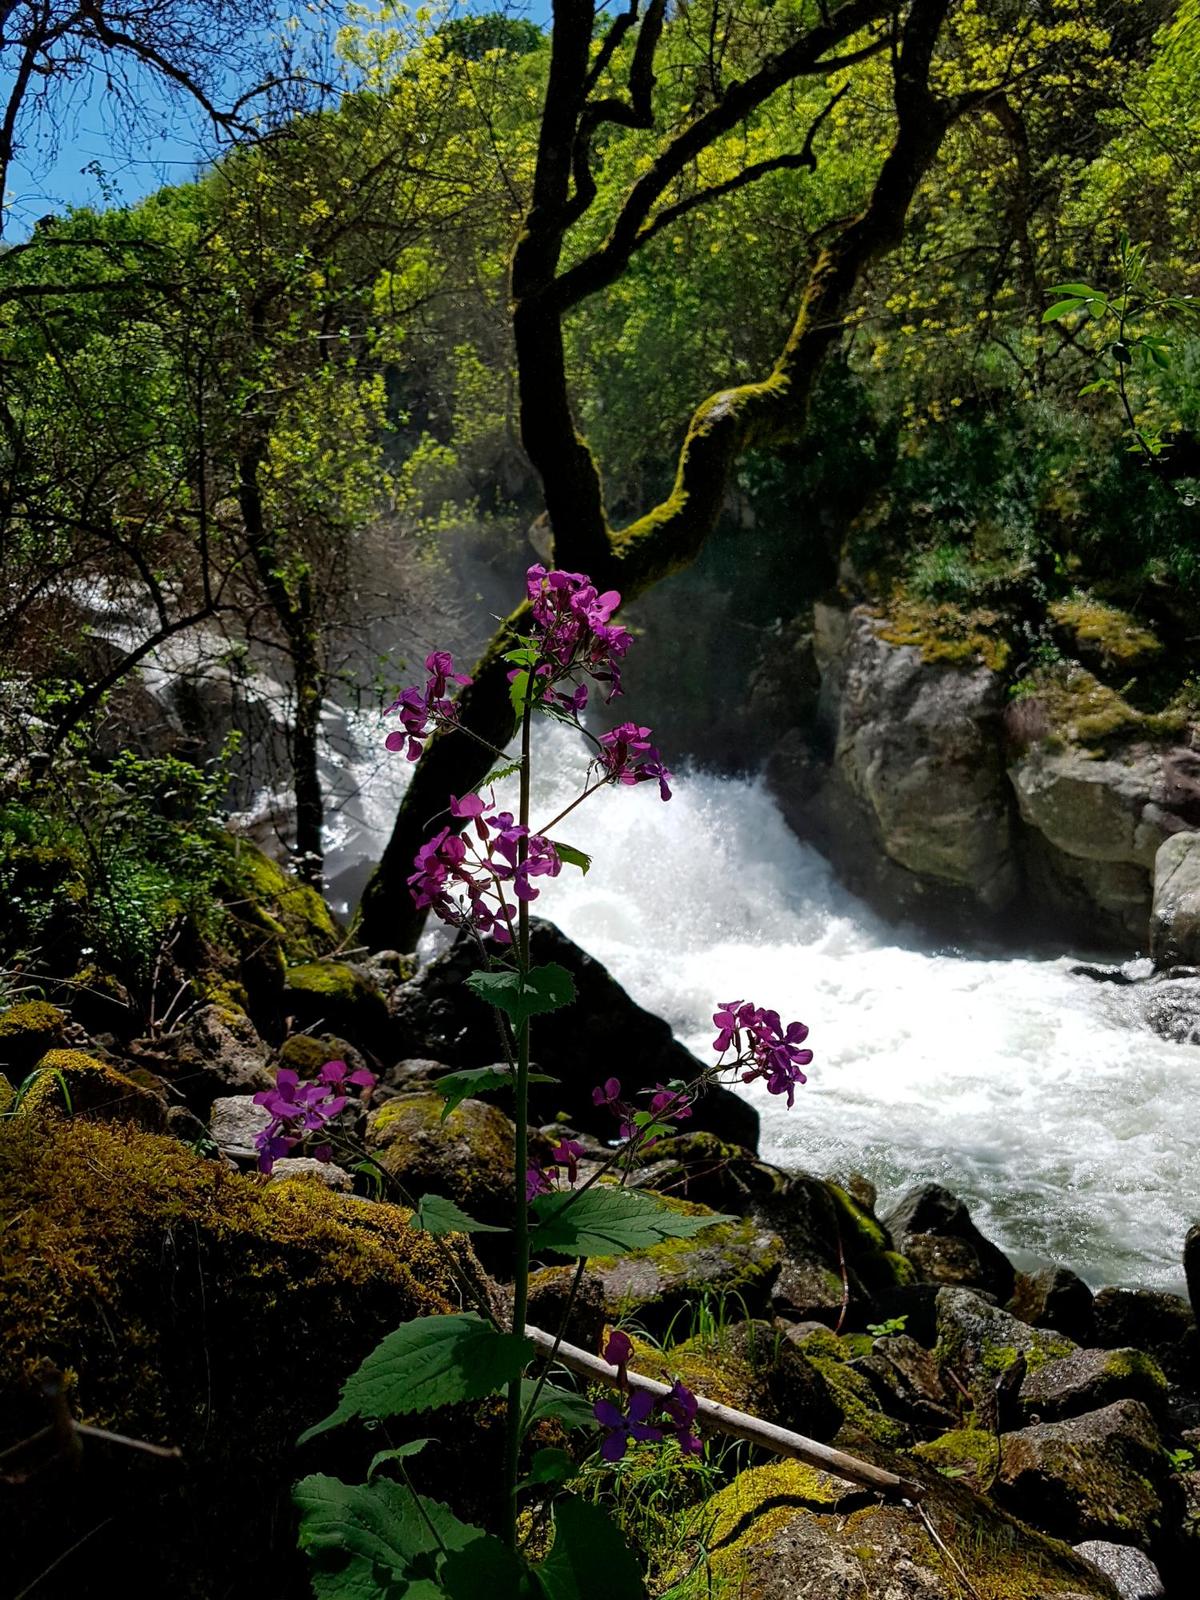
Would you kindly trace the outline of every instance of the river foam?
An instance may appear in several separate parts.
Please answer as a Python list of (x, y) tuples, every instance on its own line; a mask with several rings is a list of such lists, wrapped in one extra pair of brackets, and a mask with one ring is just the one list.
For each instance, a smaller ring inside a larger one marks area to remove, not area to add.
[[(915, 1181), (937, 1180), (966, 1198), (980, 1225), (1024, 1266), (1048, 1260), (1068, 1264), (1092, 1282), (1180, 1287), (1182, 1236), (1200, 1208), (1200, 1049), (1165, 1042), (1141, 1028), (1123, 1008), (1120, 989), (1070, 974), (1074, 959), (987, 959), (943, 952), (882, 922), (837, 883), (823, 858), (792, 835), (762, 782), (681, 773), (671, 803), (662, 804), (653, 785), (600, 792), (554, 831), (595, 858), (586, 878), (572, 868), (545, 886), (536, 908), (604, 963), (640, 1003), (665, 1017), (699, 1057), (708, 1056), (715, 1002), (747, 998), (809, 1023), (815, 1062), (791, 1112), (756, 1085), (747, 1091), (763, 1115), (763, 1155), (786, 1167), (825, 1173), (860, 1171), (876, 1182), (884, 1202)], [(538, 729), (535, 821), (547, 821), (578, 791), (587, 753), (569, 729)]]

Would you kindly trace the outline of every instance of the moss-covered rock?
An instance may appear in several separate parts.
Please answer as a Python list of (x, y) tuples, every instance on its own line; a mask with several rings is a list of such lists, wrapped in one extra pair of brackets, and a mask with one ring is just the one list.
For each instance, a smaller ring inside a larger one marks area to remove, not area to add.
[(173, 1080), (185, 1102), (203, 1116), (215, 1096), (259, 1091), (273, 1087), (269, 1048), (260, 1037), (248, 1013), (229, 999), (201, 1006), (185, 1019), (171, 1039)]
[(662, 1140), (647, 1155), (647, 1165), (633, 1177), (634, 1185), (722, 1209), (742, 1209), (752, 1198), (782, 1193), (787, 1181), (784, 1173), (751, 1156), (744, 1147), (727, 1142), (711, 1132), (697, 1131)]
[(370, 1051), (379, 1050), (384, 1040), (388, 1025), (388, 1006), (380, 990), (360, 968), (345, 962), (321, 961), (290, 967), (285, 973), (282, 1003), (284, 1009), (302, 1029), (326, 1028), (344, 1036), (359, 1047)]
[(166, 1110), (164, 1100), (150, 1088), (119, 1071), (104, 1061), (83, 1051), (61, 1049), (46, 1052), (34, 1066), (34, 1079), (19, 1102), (21, 1115), (36, 1117), (48, 1111), (63, 1113), (73, 1117), (101, 1118), (115, 1122), (128, 1122), (153, 1131), (161, 1130), (165, 1124)]
[(1062, 1422), (1037, 1424), (1003, 1436), (1001, 1460), (993, 1494), (997, 1501), (1038, 1527), (1072, 1543), (1092, 1538), (1133, 1544), (1152, 1552), (1161, 1544), (1165, 1526), (1165, 1502), (1172, 1491), (1169, 1464), (1149, 1410), (1136, 1401), (1125, 1400)]
[[(610, 1319), (632, 1315), (652, 1332), (661, 1333), (684, 1307), (695, 1306), (703, 1296), (733, 1298), (742, 1311), (753, 1316), (765, 1308), (770, 1287), (783, 1258), (783, 1245), (777, 1236), (749, 1219), (738, 1219), (709, 1226), (690, 1238), (670, 1240), (620, 1257), (600, 1257), (589, 1260), (589, 1271), (600, 1279)], [(671, 1209), (693, 1217), (713, 1214), (704, 1206), (662, 1195), (662, 1202)]]
[(937, 1358), (941, 1366), (980, 1399), (994, 1389), (995, 1381), (1022, 1356), (1031, 1375), (1049, 1363), (1075, 1354), (1079, 1348), (1062, 1334), (1032, 1328), (968, 1289), (943, 1288), (937, 1294)]
[[(968, 1592), (980, 1600), (1116, 1600), (1117, 1592), (1108, 1580), (1064, 1546), (1025, 1527), (974, 1494), (961, 1482), (942, 1479), (929, 1465), (914, 1470), (929, 1486), (922, 1506), (938, 1537), (936, 1542), (923, 1519), (902, 1504), (880, 1504), (878, 1497), (798, 1462), (788, 1461), (746, 1470), (702, 1508), (698, 1520), (717, 1593), (737, 1594), (738, 1600), (857, 1600), (877, 1595), (893, 1600), (958, 1600)], [(876, 1450), (871, 1459), (913, 1477), (912, 1464)]]
[[(21, 1117), (0, 1123), (0, 1210), (7, 1222), (0, 1248), (0, 1302), (4, 1307), (0, 1363), (0, 1449), (26, 1438), (46, 1423), (40, 1380), (51, 1368), (64, 1376), (71, 1412), (84, 1422), (183, 1451), (183, 1469), (90, 1441), (66, 1491), (56, 1472), (36, 1473), (10, 1504), (5, 1573), (16, 1591), (87, 1534), (87, 1546), (54, 1576), (72, 1593), (170, 1594), (204, 1600), (218, 1594), (307, 1592), (293, 1564), (295, 1538), (288, 1486), (305, 1465), (293, 1449), (298, 1431), (331, 1411), (341, 1382), (384, 1334), (408, 1317), (457, 1308), (461, 1299), (444, 1251), (452, 1250), (469, 1276), (479, 1271), (464, 1241), (437, 1242), (408, 1228), (403, 1210), (333, 1195), (315, 1183), (266, 1184), (194, 1155), (177, 1141), (75, 1117)], [(322, 1442), (321, 1465), (338, 1470), (339, 1435)], [(365, 1458), (356, 1446), (343, 1475), (360, 1472)]]
[(818, 1329), (797, 1340), (793, 1346), (819, 1375), (842, 1418), (836, 1434), (846, 1433), (847, 1448), (853, 1448), (855, 1438), (861, 1436), (883, 1445), (897, 1447), (906, 1443), (910, 1436), (906, 1423), (886, 1413), (877, 1389), (869, 1375), (854, 1364), (858, 1353), (853, 1338), (840, 1338), (830, 1330)]
[(1084, 663), (1101, 671), (1118, 673), (1125, 679), (1152, 666), (1164, 649), (1161, 640), (1132, 615), (1095, 598), (1078, 594), (1051, 602), (1048, 612), (1068, 648)]
[(45, 1052), (62, 1044), (68, 1019), (59, 1008), (43, 1000), (18, 1002), (0, 1012), (0, 1066), (19, 1079)]
[(252, 939), (254, 932), (266, 937), (276, 947), (286, 964), (305, 963), (329, 954), (339, 943), (342, 935), (327, 905), (315, 889), (290, 875), (286, 869), (244, 838), (228, 837), (228, 863), (220, 887), (229, 912)]
[(397, 1095), (369, 1115), (365, 1142), (371, 1155), (415, 1199), (428, 1192), (450, 1198), (476, 1220), (494, 1224), (511, 1224), (515, 1131), (513, 1123), (497, 1108), (475, 1099), (464, 1100), (443, 1122), (444, 1098), (430, 1092)]
[(1096, 1410), (1122, 1399), (1140, 1400), (1154, 1415), (1162, 1415), (1166, 1405), (1168, 1388), (1166, 1377), (1153, 1359), (1135, 1348), (1112, 1350), (1082, 1350), (1046, 1364), (1026, 1376), (1020, 1391), (1020, 1403), (1026, 1418), (1052, 1422)]
[(986, 1492), (992, 1485), (1001, 1461), (1001, 1447), (994, 1430), (969, 1426), (949, 1430), (937, 1439), (920, 1443), (915, 1447), (914, 1454), (931, 1463), (947, 1475), (969, 1479), (971, 1487)]

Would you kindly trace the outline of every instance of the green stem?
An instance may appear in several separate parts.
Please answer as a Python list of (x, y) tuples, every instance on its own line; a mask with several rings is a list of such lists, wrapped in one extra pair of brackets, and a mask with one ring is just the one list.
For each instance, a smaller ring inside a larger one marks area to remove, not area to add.
[[(530, 1048), (530, 1026), (528, 1017), (518, 1027), (515, 1097), (514, 1193), (516, 1220), (512, 1331), (522, 1338), (527, 1320), (529, 1265), (529, 1217), (525, 1186), (528, 1163), (528, 1099)], [(510, 1547), (517, 1549), (517, 1490), (521, 1436), (521, 1379), (513, 1379), (508, 1391), (506, 1454), (507, 1535)], [(521, 724), (521, 761), (518, 823), (528, 830), (530, 811), (530, 760), (532, 711), (535, 676), (532, 668), (529, 673)], [(519, 900), (517, 949), (518, 967), (523, 978), (529, 973), (530, 945), (528, 901)], [(525, 832), (518, 843), (518, 867), (526, 860), (529, 835)]]

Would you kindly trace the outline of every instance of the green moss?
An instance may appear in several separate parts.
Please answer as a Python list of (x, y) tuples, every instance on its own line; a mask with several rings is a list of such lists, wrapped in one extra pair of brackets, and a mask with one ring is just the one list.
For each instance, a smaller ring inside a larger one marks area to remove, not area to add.
[(847, 1256), (851, 1261), (864, 1254), (882, 1253), (890, 1247), (890, 1239), (881, 1225), (841, 1187), (827, 1180), (826, 1187), (834, 1202)]
[(1048, 609), (1051, 619), (1068, 633), (1077, 650), (1098, 656), (1105, 666), (1127, 672), (1147, 665), (1161, 654), (1163, 647), (1160, 640), (1128, 613), (1093, 598), (1077, 595), (1053, 602)]
[(978, 1484), (987, 1485), (995, 1475), (998, 1463), (997, 1442), (994, 1433), (985, 1429), (968, 1427), (949, 1431), (936, 1440), (918, 1444), (912, 1453), (940, 1468), (960, 1469), (973, 1477)]
[(831, 1510), (846, 1491), (846, 1485), (799, 1461), (786, 1460), (743, 1471), (730, 1485), (711, 1499), (706, 1508), (709, 1518), (708, 1548), (720, 1551), (725, 1559), (744, 1545), (764, 1543), (788, 1525), (802, 1509)]
[(1148, 1393), (1165, 1398), (1168, 1388), (1168, 1382), (1161, 1368), (1151, 1357), (1135, 1349), (1123, 1349), (1109, 1353), (1104, 1364), (1104, 1373), (1115, 1379), (1133, 1383), (1140, 1394)]
[(371, 1047), (379, 1045), (388, 1021), (387, 1004), (379, 990), (361, 973), (345, 963), (322, 960), (289, 968), (285, 974), (283, 1004), (303, 1028), (323, 1025), (345, 1035), (353, 1043)]
[(1012, 648), (1002, 632), (1003, 620), (999, 613), (984, 609), (964, 610), (954, 605), (926, 602), (899, 591), (889, 602), (878, 629), (879, 636), (892, 645), (917, 647), (926, 663), (968, 667), (983, 665), (996, 673), (1007, 669)]
[(165, 1106), (155, 1094), (98, 1058), (81, 1051), (61, 1049), (46, 1052), (35, 1065), (33, 1080), (20, 1101), (19, 1110), (22, 1116), (36, 1117), (49, 1112), (65, 1112), (73, 1116), (100, 1116), (112, 1121), (127, 1121), (152, 1129), (162, 1128), (165, 1118)]
[(283, 963), (307, 963), (336, 949), (342, 935), (327, 906), (315, 889), (290, 876), (284, 868), (247, 840), (226, 835), (221, 838), (226, 861), (217, 887), (240, 933), (238, 945), (260, 949), (264, 941), (277, 951)]
[[(264, 1593), (277, 1593), (282, 1553), (294, 1539), (286, 1495), (298, 1469), (294, 1446), (300, 1428), (330, 1412), (341, 1383), (384, 1334), (409, 1317), (458, 1308), (460, 1294), (440, 1243), (407, 1227), (408, 1212), (332, 1194), (317, 1184), (266, 1185), (196, 1156), (177, 1140), (80, 1118), (16, 1118), (0, 1123), (0, 1292), (6, 1335), (0, 1346), (1, 1449), (45, 1422), (38, 1380), (47, 1364), (65, 1374), (70, 1405), (78, 1419), (141, 1439), (180, 1446), (187, 1474), (156, 1478), (154, 1516), (146, 1518), (146, 1476), (106, 1456), (106, 1508), (138, 1523), (138, 1550), (122, 1547), (121, 1560), (131, 1562), (130, 1590), (198, 1597), (241, 1591), (248, 1581)], [(24, 1550), (34, 1573), (46, 1567), (46, 1549), (67, 1548), (96, 1522), (94, 1504), (82, 1493), (30, 1498), (15, 1558)], [(465, 1245), (449, 1247), (472, 1274), (479, 1272)], [(272, 1547), (263, 1530), (277, 1517), (281, 1534)]]
[(513, 1123), (498, 1108), (475, 1100), (464, 1100), (443, 1122), (444, 1098), (431, 1092), (397, 1095), (370, 1114), (366, 1143), (374, 1158), (415, 1197), (430, 1191), (454, 1200), (480, 1221), (508, 1224), (511, 1220), (515, 1131)]
[(314, 1077), (330, 1058), (327, 1046), (320, 1040), (309, 1035), (300, 1034), (289, 1037), (280, 1048), (279, 1055), (280, 1064), (296, 1072), (303, 1077)]
[(58, 1008), (42, 999), (17, 1003), (0, 1014), (0, 1062), (9, 1065), (19, 1076), (49, 1048), (61, 1042), (68, 1017)]
[(1020, 682), (1021, 701), (1036, 703), (1041, 709), (1040, 719), (1025, 717), (1026, 728), (1032, 723), (1035, 731), (1024, 736), (1054, 744), (1069, 742), (1100, 749), (1136, 738), (1167, 738), (1180, 736), (1189, 726), (1189, 707), (1183, 699), (1156, 713), (1141, 713), (1119, 694), (1080, 666), (1062, 666), (1041, 670)]

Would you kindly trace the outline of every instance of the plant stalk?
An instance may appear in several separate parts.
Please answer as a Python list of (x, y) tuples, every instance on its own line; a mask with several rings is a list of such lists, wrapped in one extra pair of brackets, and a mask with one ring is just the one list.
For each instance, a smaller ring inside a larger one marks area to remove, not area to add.
[[(528, 1304), (529, 1254), (529, 1217), (525, 1189), (528, 1160), (528, 1097), (530, 1050), (530, 1022), (526, 1016), (517, 1029), (516, 1046), (514, 1190), (515, 1208), (515, 1255), (512, 1332), (522, 1337), (524, 1333)], [(517, 1495), (522, 1416), (520, 1376), (508, 1386), (505, 1476), (507, 1536), (511, 1549), (517, 1549)], [(531, 729), (535, 673), (529, 669), (521, 722), (521, 759), (518, 821), (525, 830), (529, 829), (531, 776), (530, 769)], [(530, 962), (529, 903), (521, 898), (518, 903), (517, 960), (522, 979), (528, 975)], [(518, 866), (526, 860), (528, 849), (527, 831), (518, 842)]]

